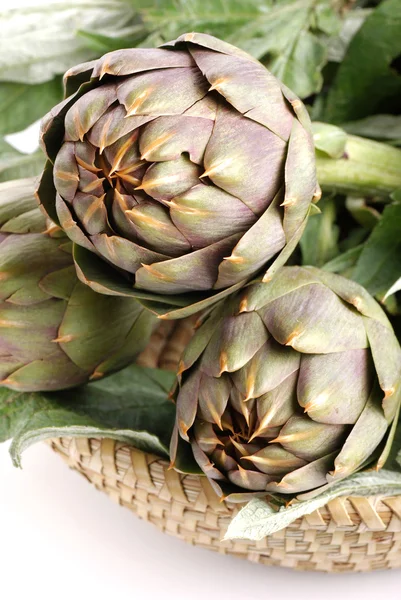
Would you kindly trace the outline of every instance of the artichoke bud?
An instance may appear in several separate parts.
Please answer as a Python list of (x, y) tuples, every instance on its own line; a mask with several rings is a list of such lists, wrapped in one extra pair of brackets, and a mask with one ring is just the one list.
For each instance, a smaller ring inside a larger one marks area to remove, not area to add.
[[(237, 48), (206, 34), (192, 33), (156, 49), (135, 48), (111, 52), (90, 64), (78, 65), (65, 74), (65, 83), (68, 96), (43, 119), (41, 139), (49, 160), (38, 189), (38, 196), (44, 209), (52, 219), (57, 221), (74, 243), (81, 247), (75, 255), (82, 281), (105, 294), (142, 297), (146, 291), (147, 307), (175, 319), (193, 314), (237, 290), (274, 261), (275, 268), (284, 263), (300, 238), (312, 203), (320, 194), (315, 171), (315, 155), (308, 114), (301, 101), (254, 58)], [(108, 270), (97, 268), (99, 257), (107, 263)], [(115, 272), (107, 277), (111, 265)]]
[(68, 388), (94, 380), (127, 366), (145, 346), (158, 320), (133, 299), (111, 297), (97, 294), (78, 280), (71, 252), (71, 241), (41, 213), (34, 196), (34, 179), (12, 181), (0, 186), (0, 385), (20, 391), (47, 391)]
[[(362, 287), (342, 277), (310, 267), (282, 267), (271, 282), (252, 284), (233, 297), (226, 311), (220, 307), (210, 314), (187, 346), (181, 361), (183, 367), (176, 410), (182, 416), (186, 442), (192, 445), (195, 459), (221, 496), (241, 501), (253, 493), (274, 493), (287, 495), (310, 494), (369, 465), (383, 466), (389, 453), (401, 400), (401, 348), (388, 320), (380, 306)], [(179, 450), (173, 435), (172, 452), (179, 466)], [(226, 367), (223, 373), (218, 359), (223, 354), (226, 358)]]

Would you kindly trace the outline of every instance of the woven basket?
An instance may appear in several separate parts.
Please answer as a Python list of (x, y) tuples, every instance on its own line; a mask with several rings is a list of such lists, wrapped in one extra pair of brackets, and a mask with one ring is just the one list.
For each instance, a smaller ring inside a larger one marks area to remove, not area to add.
[[(139, 517), (149, 521), (163, 531), (192, 544), (259, 563), (311, 571), (316, 570), (330, 572), (363, 571), (401, 567), (401, 497), (338, 498), (312, 514), (296, 521), (287, 528), (270, 536), (259, 542), (241, 541), (221, 541), (229, 523), (240, 507), (219, 500), (205, 478), (192, 475), (182, 475), (168, 468), (167, 461), (110, 439), (63, 438), (51, 440), (51, 447), (64, 458), (68, 465), (81, 473), (100, 490), (105, 491), (112, 499), (136, 513)], [(193, 321), (164, 322), (153, 336), (149, 348), (138, 358), (141, 365), (175, 369), (182, 350), (192, 336)]]

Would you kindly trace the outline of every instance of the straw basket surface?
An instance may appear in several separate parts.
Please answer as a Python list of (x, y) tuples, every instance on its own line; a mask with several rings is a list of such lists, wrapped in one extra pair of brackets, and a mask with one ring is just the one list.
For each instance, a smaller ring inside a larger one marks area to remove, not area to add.
[[(229, 522), (240, 506), (220, 502), (205, 478), (192, 475), (182, 475), (168, 468), (167, 461), (110, 439), (63, 438), (50, 440), (52, 448), (64, 458), (68, 465), (82, 474), (100, 490), (104, 491), (113, 499), (163, 531), (192, 544), (267, 565), (283, 566), (302, 570), (334, 572), (361, 571), (401, 567), (401, 497), (338, 498), (312, 514), (296, 521), (287, 528), (258, 542), (242, 540), (222, 541)], [(182, 351), (192, 335), (193, 321), (164, 322), (152, 337), (151, 344), (138, 360), (141, 365), (174, 369)]]

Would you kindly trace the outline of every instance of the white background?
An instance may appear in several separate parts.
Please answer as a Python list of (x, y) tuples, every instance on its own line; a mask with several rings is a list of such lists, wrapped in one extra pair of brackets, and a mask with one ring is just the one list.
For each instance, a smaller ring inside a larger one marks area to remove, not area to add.
[[(254, 564), (189, 546), (174, 538), (164, 535), (151, 525), (141, 521), (129, 511), (116, 505), (105, 495), (95, 490), (83, 477), (72, 471), (44, 443), (29, 449), (23, 456), (23, 470), (13, 468), (8, 452), (8, 444), (1, 444), (0, 452), (0, 598), (10, 600), (28, 598), (46, 600), (156, 600), (321, 600), (376, 600), (382, 596), (389, 600), (401, 599), (401, 571), (332, 575), (321, 573), (304, 573)], [(10, 137), (16, 147), (24, 151), (33, 151), (36, 145), (37, 126), (24, 134)], [(13, 4), (31, 4), (31, 0), (18, 0)], [(0, 0), (0, 9), (7, 5)]]
[(219, 600), (377, 600), (384, 596), (388, 600), (401, 599), (401, 571), (386, 571), (362, 574), (345, 574), (305, 573), (253, 564), (233, 557), (223, 556), (195, 547), (161, 533), (151, 524), (141, 521), (128, 510), (119, 506), (93, 487), (79, 474), (69, 469), (51, 449), (42, 443), (26, 451), (23, 457), (23, 470), (11, 466), (6, 444), (0, 445), (1, 490), (0, 495), (0, 597), (9, 600), (28, 598), (47, 600)]

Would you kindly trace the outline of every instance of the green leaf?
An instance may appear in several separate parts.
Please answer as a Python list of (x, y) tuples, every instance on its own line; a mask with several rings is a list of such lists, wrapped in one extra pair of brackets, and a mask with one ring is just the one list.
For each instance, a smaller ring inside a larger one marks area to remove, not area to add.
[(348, 272), (355, 267), (355, 265), (363, 249), (363, 244), (355, 247), (348, 250), (326, 263), (322, 268), (327, 271), (340, 274), (344, 274)]
[(371, 231), (378, 223), (382, 215), (372, 206), (368, 204), (365, 198), (353, 197), (349, 196), (346, 200), (346, 207), (353, 217), (357, 223), (358, 223), (365, 229)]
[(77, 30), (77, 36), (83, 39), (88, 47), (98, 54), (101, 55), (111, 51), (123, 48), (131, 48), (136, 46), (146, 38), (146, 31), (142, 23), (133, 26), (124, 30), (124, 37), (106, 35), (84, 30)]
[(385, 295), (384, 300), (386, 300), (391, 296), (396, 293), (396, 292), (401, 291), (401, 276), (387, 291)]
[(167, 397), (175, 378), (174, 374), (161, 370), (144, 368), (134, 365), (96, 383), (57, 393), (19, 393), (0, 386), (0, 441), (4, 441), (12, 437), (13, 441), (10, 450), (14, 463), (19, 467), (22, 452), (33, 443), (48, 438), (60, 436), (89, 437), (108, 437), (129, 443), (146, 452), (154, 453), (168, 458), (168, 448), (175, 417), (175, 407)]
[(345, 15), (338, 35), (330, 39), (328, 45), (328, 60), (334, 62), (341, 63), (345, 56), (349, 45), (351, 41), (366, 19), (371, 13), (371, 9), (364, 9), (356, 8), (356, 9), (348, 11)]
[(301, 98), (305, 98), (320, 90), (322, 86), (323, 82), (322, 70), (327, 61), (327, 49), (324, 43), (318, 39), (315, 35), (308, 31), (300, 31), (298, 37), (294, 42), (291, 52), (286, 54), (281, 53), (275, 58), (270, 61), (265, 61), (270, 70)]
[(352, 279), (364, 286), (372, 295), (384, 295), (401, 276), (401, 202), (395, 202), (394, 204), (386, 206), (383, 212), (382, 217), (372, 232), (364, 246), (352, 275)]
[(262, 61), (270, 70), (302, 98), (320, 90), (322, 83), (322, 70), (327, 61), (327, 53), (326, 40), (339, 29), (340, 20), (328, 0), (278, 0), (266, 2), (262, 0), (230, 0), (171, 0), (140, 10), (144, 22), (152, 32), (143, 45), (152, 45), (176, 37), (186, 31), (196, 31), (215, 35), (243, 49)]
[(342, 124), (342, 128), (349, 133), (360, 136), (375, 139), (381, 141), (385, 141), (394, 145), (401, 145), (401, 115), (389, 115), (384, 114), (380, 115), (375, 115), (362, 119)]
[(205, 32), (222, 37), (226, 37), (240, 26), (259, 18), (270, 11), (273, 5), (273, 0), (230, 0), (230, 2), (223, 0), (161, 0), (154, 2), (142, 3), (139, 12), (144, 22), (153, 33), (158, 32), (164, 40), (181, 34), (187, 31), (195, 30), (199, 32)]
[(41, 150), (39, 150), (31, 154), (24, 154), (15, 149), (0, 137), (0, 182), (10, 181), (9, 180), (22, 178), (39, 175), (44, 166), (45, 158)]
[(399, 106), (399, 97), (401, 93), (401, 77), (392, 66), (392, 61), (400, 54), (401, 8), (401, 0), (385, 0), (371, 13), (353, 38), (349, 46), (345, 57), (339, 68), (332, 86), (329, 92), (324, 113), (324, 120), (335, 123), (349, 121), (367, 116), (379, 110), (383, 112), (383, 106)]
[(319, 2), (304, 0), (283, 0), (274, 4), (256, 19), (251, 20), (226, 40), (232, 43), (238, 45), (263, 62), (273, 73), (302, 98), (306, 97), (320, 90), (323, 82), (322, 70), (327, 62), (327, 34), (336, 32), (340, 23), (337, 15), (333, 12), (329, 3), (324, 1)]
[(55, 75), (64, 73), (67, 69), (76, 64), (87, 61), (99, 55), (99, 53), (88, 47), (85, 39), (76, 35), (78, 28), (100, 34), (122, 36), (127, 28), (137, 23), (136, 9), (126, 2), (118, 0), (81, 0), (57, 1), (51, 0), (41, 5), (33, 5), (15, 9), (3, 9), (0, 13), (0, 80), (33, 84), (42, 83), (53, 79)]
[(337, 215), (335, 201), (331, 198), (324, 198), (318, 203), (322, 214), (311, 216), (308, 221), (304, 233), (300, 241), (300, 245), (302, 253), (302, 264), (312, 266), (321, 267), (339, 254), (338, 244), (339, 228), (335, 224)]
[(54, 79), (42, 84), (33, 85), (9, 82), (0, 82), (0, 135), (4, 135), (23, 130), (31, 124), (39, 119), (53, 107), (61, 101), (63, 97), (63, 91), (61, 77), (55, 77)]
[(238, 513), (230, 524), (224, 538), (225, 540), (244, 539), (255, 541), (262, 540), (267, 536), (287, 527), (298, 518), (308, 515), (340, 496), (367, 496), (374, 495), (387, 496), (401, 494), (401, 472), (382, 470), (378, 472), (370, 471), (356, 474), (330, 486), (328, 489), (312, 499), (294, 503), (277, 511), (263, 499), (257, 498), (252, 500)]

